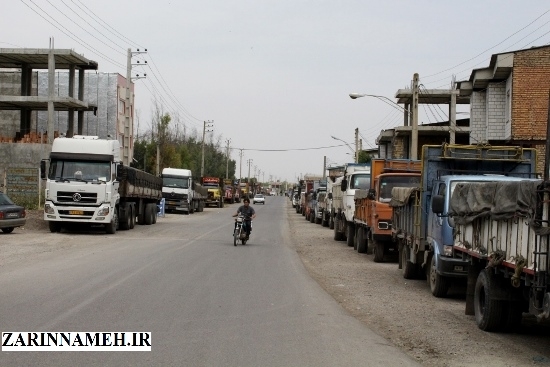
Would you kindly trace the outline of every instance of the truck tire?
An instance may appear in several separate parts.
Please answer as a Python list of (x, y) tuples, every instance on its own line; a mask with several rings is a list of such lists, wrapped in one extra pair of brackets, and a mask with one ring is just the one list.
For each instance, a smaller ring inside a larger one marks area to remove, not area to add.
[(333, 226), (334, 232), (334, 240), (337, 241), (341, 241), (343, 236), (341, 232), (339, 232), (339, 220), (336, 218), (334, 218)]
[(114, 210), (113, 212), (113, 216), (110, 223), (106, 224), (105, 226), (105, 230), (107, 234), (115, 234), (119, 224), (118, 211), (119, 210)]
[(479, 274), (476, 283), (474, 297), (474, 306), (476, 323), (481, 330), (488, 331), (497, 331), (502, 329), (508, 315), (505, 308), (507, 301), (495, 300), (495, 295), (500, 292), (502, 285), (495, 279), (495, 275), (491, 272), (491, 269), (484, 269)]
[(358, 232), (356, 242), (357, 240), (357, 249), (358, 253), (367, 253), (368, 244), (367, 237), (368, 239), (367, 234), (364, 228), (360, 228)]
[(383, 262), (384, 258), (384, 242), (372, 239), (372, 243), (373, 253), (374, 257), (373, 258), (374, 262)]
[(57, 222), (49, 221), (48, 224), (49, 224), (49, 228), (50, 232), (54, 233), (59, 232), (60, 232), (61, 227), (59, 223)]
[(135, 226), (136, 221), (135, 206), (131, 204), (130, 205), (130, 214), (131, 222), (130, 229), (133, 229)]
[(417, 272), (416, 265), (409, 261), (408, 251), (408, 247), (403, 245), (402, 245), (399, 250), (400, 254), (399, 255), (401, 259), (403, 278), (408, 279), (414, 279), (416, 275)]
[(322, 227), (328, 227), (329, 225), (329, 219), (327, 213), (323, 212), (321, 223)]
[(224, 208), (224, 201), (222, 197), (220, 200), (220, 208)]
[(129, 203), (125, 203), (124, 205), (119, 207), (119, 213), (120, 229), (123, 230), (129, 230), (131, 226), (131, 209)]
[(315, 216), (315, 212), (311, 212), (310, 210), (310, 223), (315, 223), (316, 218)]
[(204, 210), (205, 205), (204, 201), (200, 201), (199, 204), (199, 212), (203, 212)]
[(355, 234), (355, 228), (353, 224), (348, 222), (347, 227), (346, 235), (347, 245), (350, 247), (354, 246)]
[(152, 207), (150, 203), (146, 203), (148, 204), (145, 204), (144, 223), (146, 225), (151, 225), (153, 222), (153, 217), (154, 211), (153, 213)]
[(319, 217), (317, 216), (319, 215), (315, 214), (315, 224), (321, 224), (322, 222), (322, 220), (323, 216)]
[(330, 213), (329, 216), (328, 223), (329, 229), (334, 229), (334, 219), (332, 215)]
[(429, 270), (427, 273), (428, 277), (428, 281), (432, 295), (438, 298), (446, 297), (450, 286), (450, 279), (444, 277), (437, 273), (436, 268), (435, 259), (436, 261), (435, 255), (430, 255), (430, 261), (428, 262)]
[(156, 203), (152, 203), (154, 204), (151, 204), (153, 209), (153, 220), (152, 224), (156, 224), (158, 215), (158, 207)]

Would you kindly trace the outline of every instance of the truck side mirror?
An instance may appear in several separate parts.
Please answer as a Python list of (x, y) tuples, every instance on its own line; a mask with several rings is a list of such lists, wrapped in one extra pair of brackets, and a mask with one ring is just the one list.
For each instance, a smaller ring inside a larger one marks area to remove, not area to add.
[(347, 179), (343, 179), (341, 182), (341, 190), (344, 191), (347, 189)]
[(370, 200), (374, 200), (376, 196), (376, 192), (374, 188), (373, 190), (372, 188), (368, 190), (367, 198)]
[(40, 163), (40, 176), (42, 180), (46, 179), (46, 160), (42, 159)]
[(332, 193), (330, 193), (332, 192), (328, 193), (328, 198), (332, 200)]
[(443, 195), (435, 195), (432, 197), (431, 204), (432, 212), (437, 214), (441, 214), (444, 212), (444, 208), (445, 198)]

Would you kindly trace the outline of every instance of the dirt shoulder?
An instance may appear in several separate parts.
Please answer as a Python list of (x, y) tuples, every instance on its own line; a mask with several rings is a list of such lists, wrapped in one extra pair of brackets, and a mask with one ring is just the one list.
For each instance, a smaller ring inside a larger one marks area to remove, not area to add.
[(292, 236), (295, 240), (296, 250), (312, 277), (352, 315), (363, 322), (371, 329), (392, 342), (425, 366), (530, 366), (535, 365), (550, 366), (550, 324), (537, 324), (533, 318), (525, 319), (519, 334), (487, 333), (477, 328), (473, 316), (465, 315), (464, 287), (454, 287), (446, 299), (432, 297), (426, 281), (403, 279), (396, 260), (382, 263), (373, 262), (372, 255), (360, 254), (343, 242), (333, 240), (333, 231), (325, 227), (310, 223), (294, 210), (289, 200), (287, 204), (288, 219)]

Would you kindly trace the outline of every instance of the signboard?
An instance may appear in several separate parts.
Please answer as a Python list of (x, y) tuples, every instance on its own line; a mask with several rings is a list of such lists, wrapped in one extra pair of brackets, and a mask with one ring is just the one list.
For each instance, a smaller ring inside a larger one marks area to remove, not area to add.
[(7, 195), (15, 197), (27, 196), (32, 197), (38, 197), (39, 191), (39, 168), (8, 168), (6, 171), (6, 179)]

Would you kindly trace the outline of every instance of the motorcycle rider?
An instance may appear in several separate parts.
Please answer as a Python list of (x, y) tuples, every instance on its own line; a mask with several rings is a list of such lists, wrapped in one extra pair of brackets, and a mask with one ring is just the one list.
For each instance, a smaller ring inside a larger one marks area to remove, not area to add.
[[(240, 214), (244, 216), (243, 227), (246, 233), (246, 239), (248, 241), (251, 230), (251, 220), (255, 218), (256, 216), (254, 208), (250, 206), (250, 198), (244, 198), (243, 203), (232, 216), (236, 217)], [(236, 222), (235, 227), (236, 229)]]

